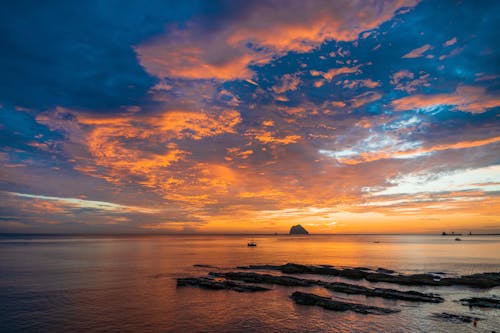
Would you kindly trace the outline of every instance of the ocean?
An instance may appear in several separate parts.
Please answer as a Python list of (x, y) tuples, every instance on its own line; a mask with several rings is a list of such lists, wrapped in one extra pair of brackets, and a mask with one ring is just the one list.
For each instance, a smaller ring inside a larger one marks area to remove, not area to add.
[[(153, 236), (107, 235), (63, 236), (1, 235), (0, 243), (0, 332), (483, 332), (500, 331), (500, 310), (472, 308), (462, 305), (456, 300), (473, 296), (500, 296), (500, 287), (484, 290), (460, 286), (440, 287), (401, 286), (320, 276), (299, 276), (333, 281), (340, 281), (367, 286), (440, 293), (446, 302), (438, 304), (416, 303), (337, 293), (318, 287), (289, 287), (273, 285), (271, 292), (241, 293), (229, 290), (207, 290), (194, 287), (176, 287), (176, 278), (205, 276), (209, 271), (228, 272), (241, 265), (298, 263), (303, 264), (325, 264), (343, 267), (385, 268), (405, 273), (443, 272), (453, 275), (500, 271), (500, 236), (463, 236), (459, 243), (452, 237), (436, 235), (312, 235), (306, 236), (266, 235), (252, 236), (258, 247), (247, 247), (248, 235), (157, 235)], [(382, 316), (330, 311), (316, 307), (295, 304), (289, 297), (296, 290), (372, 305), (400, 309), (399, 313)], [(476, 328), (470, 323), (458, 323), (435, 318), (431, 314), (442, 312), (471, 315), (480, 318)]]

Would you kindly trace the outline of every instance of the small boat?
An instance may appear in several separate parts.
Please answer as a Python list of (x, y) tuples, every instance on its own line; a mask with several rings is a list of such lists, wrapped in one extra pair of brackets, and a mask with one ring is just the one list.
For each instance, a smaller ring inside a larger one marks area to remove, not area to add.
[(257, 245), (258, 244), (254, 241), (252, 240), (248, 242), (247, 245), (249, 247), (256, 247)]
[(461, 238), (457, 238), (459, 237), (455, 238), (455, 241), (461, 241)]

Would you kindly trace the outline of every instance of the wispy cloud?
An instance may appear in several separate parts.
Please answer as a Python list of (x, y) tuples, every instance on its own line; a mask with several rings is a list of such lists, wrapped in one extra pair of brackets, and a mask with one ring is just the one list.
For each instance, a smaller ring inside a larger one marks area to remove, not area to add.
[(130, 212), (135, 212), (149, 214), (159, 213), (161, 210), (142, 207), (123, 205), (109, 202), (89, 200), (74, 198), (66, 198), (31, 194), (11, 192), (5, 192), (3, 193), (23, 198), (36, 199), (38, 200), (52, 202), (58, 205), (52, 208), (52, 212), (58, 213), (59, 212), (64, 212), (64, 209), (77, 209), (77, 208), (108, 212), (117, 212), (121, 213)]
[(454, 93), (448, 94), (426, 94), (413, 95), (394, 100), (391, 103), (393, 107), (396, 111), (423, 109), (444, 105), (454, 106), (459, 111), (474, 113), (481, 113), (487, 111), (488, 109), (500, 106), (500, 96), (488, 93), (484, 87), (466, 86), (459, 86)]
[(425, 52), (426, 52), (432, 48), (431, 45), (427, 44), (415, 49), (414, 49), (403, 56), (402, 58), (418, 58), (423, 56)]

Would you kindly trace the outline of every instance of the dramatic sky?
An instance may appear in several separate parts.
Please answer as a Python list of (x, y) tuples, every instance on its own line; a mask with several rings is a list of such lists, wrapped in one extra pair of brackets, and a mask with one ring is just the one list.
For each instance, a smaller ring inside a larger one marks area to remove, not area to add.
[(252, 1), (20, 1), (3, 5), (0, 15), (0, 232), (284, 232), (298, 222), (314, 233), (384, 233), (460, 231), (500, 232), (500, 24), (500, 1), (337, 0), (333, 1), (274, 0)]

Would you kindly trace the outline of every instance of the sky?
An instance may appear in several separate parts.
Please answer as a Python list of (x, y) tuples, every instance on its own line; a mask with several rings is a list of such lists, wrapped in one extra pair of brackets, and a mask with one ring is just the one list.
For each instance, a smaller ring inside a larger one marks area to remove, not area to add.
[(375, 233), (500, 232), (500, 51), (500, 3), (496, 1), (339, 0), (335, 1), (270, 0), (246, 1), (20, 1), (4, 4), (0, 16), (0, 233), (282, 233), (298, 222), (312, 233)]

